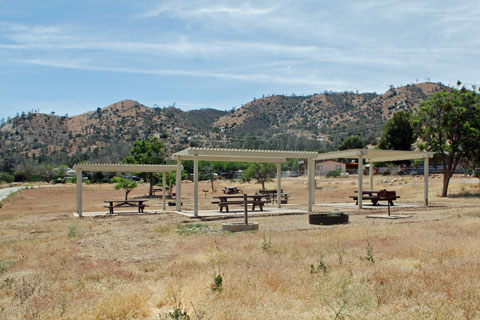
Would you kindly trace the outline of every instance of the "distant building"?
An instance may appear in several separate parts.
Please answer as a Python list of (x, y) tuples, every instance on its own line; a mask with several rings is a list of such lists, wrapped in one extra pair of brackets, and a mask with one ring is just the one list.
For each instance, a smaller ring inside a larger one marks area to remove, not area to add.
[(326, 160), (328, 161), (317, 162), (315, 166), (316, 170), (316, 175), (318, 176), (322, 176), (328, 174), (328, 172), (333, 171), (340, 170), (340, 172), (345, 172), (346, 170), (346, 165), (345, 163), (331, 160)]

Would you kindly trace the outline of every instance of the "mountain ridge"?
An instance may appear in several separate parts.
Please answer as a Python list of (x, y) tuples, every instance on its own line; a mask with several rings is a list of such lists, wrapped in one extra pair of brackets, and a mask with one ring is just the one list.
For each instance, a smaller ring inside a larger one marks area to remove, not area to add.
[(92, 160), (100, 160), (106, 162), (119, 162), (127, 153), (134, 141), (155, 136), (164, 142), (169, 153), (188, 147), (244, 147), (290, 149), (322, 149), (332, 147), (351, 134), (358, 134), (372, 142), (379, 137), (384, 124), (394, 113), (402, 110), (409, 111), (436, 91), (449, 88), (441, 84), (428, 82), (391, 88), (384, 93), (327, 92), (305, 96), (291, 96), (275, 95), (256, 99), (230, 111), (222, 111), (210, 108), (186, 111), (173, 107), (148, 107), (135, 100), (126, 99), (92, 111), (70, 117), (38, 113), (22, 114), (0, 125), (0, 157), (16, 164), (23, 159), (30, 158), (40, 161), (66, 162)]

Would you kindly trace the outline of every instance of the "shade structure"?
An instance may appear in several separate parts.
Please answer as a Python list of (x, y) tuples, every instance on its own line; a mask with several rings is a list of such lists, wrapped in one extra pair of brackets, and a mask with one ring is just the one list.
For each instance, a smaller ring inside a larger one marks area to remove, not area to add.
[(420, 159), (424, 159), (424, 205), (428, 207), (428, 159), (434, 156), (432, 152), (419, 152), (415, 151), (393, 150), (365, 149), (351, 149), (349, 150), (337, 151), (319, 154), (314, 160), (322, 160), (342, 158), (349, 159), (358, 159), (358, 208), (362, 208), (363, 177), (363, 159), (367, 160), (369, 163), (369, 169), (370, 189), (373, 189), (373, 163), (377, 162), (398, 161)]
[[(164, 187), (162, 189), (163, 193), (162, 196), (163, 206), (163, 210), (167, 209), (166, 208), (166, 195), (165, 190), (166, 172), (173, 171), (178, 169), (178, 165), (161, 165), (139, 164), (113, 164), (91, 163), (79, 163), (81, 164), (76, 164), (72, 167), (76, 172), (77, 194), (77, 212), (80, 218), (82, 215), (82, 171), (105, 172), (149, 172), (153, 173), (158, 172), (163, 172), (162, 182)], [(183, 168), (181, 166), (181, 171)]]
[[(309, 151), (263, 150), (241, 149), (204, 148), (203, 148), (188, 148), (172, 154), (173, 159), (177, 160), (178, 165), (181, 165), (181, 161), (186, 160), (194, 160), (194, 216), (198, 216), (198, 161), (221, 161), (244, 162), (269, 162), (277, 164), (277, 173), (278, 177), (277, 190), (277, 201), (279, 208), (281, 205), (281, 182), (279, 174), (282, 162), (289, 158), (297, 158), (308, 159), (308, 210), (312, 212), (313, 194), (313, 180), (314, 176), (313, 160), (318, 154), (317, 152)], [(181, 203), (180, 199), (181, 189), (177, 182), (177, 211), (181, 211)]]

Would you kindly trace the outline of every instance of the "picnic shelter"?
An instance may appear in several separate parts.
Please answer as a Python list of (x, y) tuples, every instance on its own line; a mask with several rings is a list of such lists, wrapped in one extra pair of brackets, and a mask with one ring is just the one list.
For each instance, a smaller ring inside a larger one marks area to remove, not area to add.
[[(277, 207), (281, 208), (281, 197), (282, 193), (281, 182), (281, 163), (285, 162), (287, 158), (300, 158), (308, 160), (308, 211), (312, 213), (312, 205), (314, 202), (314, 159), (318, 156), (318, 152), (300, 151), (255, 150), (247, 149), (231, 149), (209, 148), (188, 148), (175, 153), (171, 156), (177, 161), (177, 166), (180, 167), (183, 160), (193, 160), (194, 181), (194, 216), (198, 217), (198, 180), (199, 176), (198, 165), (198, 161), (221, 161), (244, 162), (265, 162), (276, 163), (277, 167)], [(181, 212), (181, 175), (177, 173), (176, 194), (176, 211)]]
[(183, 166), (173, 165), (159, 165), (137, 164), (109, 164), (87, 163), (83, 163), (81, 164), (76, 164), (72, 167), (76, 172), (77, 196), (77, 212), (79, 217), (82, 217), (82, 177), (83, 171), (115, 172), (149, 172), (156, 173), (162, 172), (162, 185), (164, 186), (162, 189), (162, 204), (163, 210), (166, 210), (166, 173), (170, 171), (183, 170)]
[(433, 157), (433, 152), (427, 152), (407, 151), (399, 150), (390, 150), (368, 149), (349, 149), (351, 150), (336, 151), (318, 154), (315, 160), (342, 159), (358, 159), (358, 209), (362, 208), (363, 180), (363, 161), (366, 160), (370, 165), (369, 173), (370, 189), (373, 189), (373, 164), (376, 162), (384, 162), (408, 160), (420, 159), (424, 159), (424, 205), (428, 207), (428, 185), (429, 163), (429, 158)]

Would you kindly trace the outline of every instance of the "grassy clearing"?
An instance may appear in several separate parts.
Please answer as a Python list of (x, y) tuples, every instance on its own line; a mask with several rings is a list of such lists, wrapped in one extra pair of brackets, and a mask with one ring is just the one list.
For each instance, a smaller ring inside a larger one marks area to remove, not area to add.
[[(191, 223), (174, 214), (75, 220), (64, 211), (71, 208), (60, 199), (74, 197), (74, 188), (66, 186), (53, 190), (32, 189), (13, 196), (0, 211), (0, 319), (303, 319), (475, 319), (480, 317), (480, 294), (478, 288), (480, 281), (480, 200), (474, 197), (440, 199), (432, 196), (432, 209), (407, 209), (414, 218), (407, 220), (382, 220), (366, 219), (364, 214), (351, 210), (351, 224), (326, 227), (309, 226), (307, 216), (289, 216), (254, 218), (260, 225), (260, 231), (247, 233), (221, 233), (221, 222)], [(328, 191), (319, 191), (318, 200), (338, 201), (338, 191), (350, 186), (353, 179), (331, 180)], [(422, 182), (411, 178), (401, 196), (422, 193)], [(109, 192), (106, 187), (91, 185), (84, 192), (93, 196)], [(459, 183), (453, 185), (453, 192), (463, 192)], [(436, 190), (442, 181), (438, 179), (431, 189)], [(97, 203), (87, 202), (85, 207), (94, 207)]]

